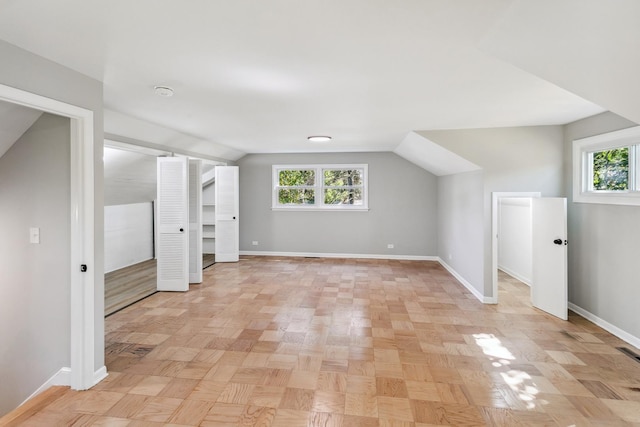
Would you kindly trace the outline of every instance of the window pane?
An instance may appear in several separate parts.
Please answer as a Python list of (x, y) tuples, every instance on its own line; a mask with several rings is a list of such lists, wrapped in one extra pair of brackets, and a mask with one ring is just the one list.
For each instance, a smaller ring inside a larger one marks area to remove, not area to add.
[(314, 204), (315, 200), (314, 189), (279, 189), (278, 198), (278, 203), (282, 205), (293, 205)]
[(356, 189), (325, 189), (324, 200), (324, 204), (337, 205), (363, 205), (362, 189), (358, 188)]
[(315, 182), (315, 170), (280, 170), (279, 173), (279, 186), (313, 186)]
[(629, 169), (628, 165), (629, 147), (601, 151), (593, 153), (593, 190), (604, 190), (615, 191), (628, 190), (629, 186)]
[(324, 186), (343, 186), (362, 185), (363, 179), (363, 169), (353, 169), (351, 170), (324, 170)]

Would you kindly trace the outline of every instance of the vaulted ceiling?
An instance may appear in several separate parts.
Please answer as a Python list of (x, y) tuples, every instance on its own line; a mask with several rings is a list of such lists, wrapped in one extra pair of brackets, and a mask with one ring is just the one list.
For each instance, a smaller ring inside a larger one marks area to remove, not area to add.
[[(613, 9), (610, 2), (593, 0), (536, 1), (496, 0), (189, 0), (71, 0), (53, 2), (44, 0), (0, 0), (0, 39), (67, 66), (104, 82), (105, 129), (111, 139), (128, 138), (179, 147), (211, 156), (234, 160), (249, 152), (392, 151), (413, 131), (420, 130), (562, 124), (621, 106), (604, 88), (589, 90), (590, 79), (571, 79), (591, 53), (602, 54), (600, 47), (621, 34), (615, 23), (617, 15), (627, 15), (633, 24), (637, 6), (630, 0), (619, 0), (615, 13), (603, 16), (602, 9)], [(581, 42), (581, 36), (598, 18), (608, 30), (596, 29), (601, 43), (590, 49)], [(625, 51), (637, 56), (637, 40), (612, 47), (616, 59)], [(153, 87), (157, 85), (171, 86), (175, 92), (171, 99), (154, 95)], [(309, 144), (307, 135), (328, 134), (334, 139), (328, 144)], [(637, 60), (625, 62), (625, 73), (636, 70)], [(622, 34), (635, 38), (639, 30), (631, 29)], [(563, 51), (571, 66), (563, 63)]]

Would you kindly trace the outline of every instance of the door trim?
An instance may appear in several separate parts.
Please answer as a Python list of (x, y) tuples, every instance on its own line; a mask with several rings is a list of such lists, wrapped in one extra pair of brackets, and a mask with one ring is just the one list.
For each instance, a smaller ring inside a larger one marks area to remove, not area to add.
[[(10, 103), (69, 118), (71, 134), (70, 146), (71, 150), (70, 183), (71, 212), (70, 225), (71, 232), (70, 265), (70, 369), (69, 384), (73, 389), (80, 390), (88, 389), (107, 375), (104, 367), (95, 370), (95, 316), (94, 276), (95, 272), (94, 205), (94, 124), (93, 111), (8, 86), (0, 84), (0, 100)], [(88, 265), (88, 273), (81, 273), (80, 264)]]
[(498, 268), (498, 228), (499, 222), (498, 215), (499, 213), (498, 206), (500, 198), (534, 198), (541, 197), (541, 192), (492, 192), (492, 212), (491, 237), (492, 259), (491, 269), (492, 279), (492, 297), (485, 297), (485, 303), (498, 304), (498, 276), (497, 272)]

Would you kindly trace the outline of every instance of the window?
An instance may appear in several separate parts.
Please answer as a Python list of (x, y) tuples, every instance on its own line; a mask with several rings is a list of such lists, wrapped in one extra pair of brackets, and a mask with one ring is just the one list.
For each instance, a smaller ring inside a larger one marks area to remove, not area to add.
[(640, 166), (638, 162), (640, 158), (640, 126), (573, 141), (574, 191), (574, 202), (636, 205), (640, 205)]
[(272, 208), (290, 210), (368, 210), (367, 183), (368, 164), (349, 164), (347, 165), (274, 165), (272, 169), (273, 175), (272, 179), (273, 185)]

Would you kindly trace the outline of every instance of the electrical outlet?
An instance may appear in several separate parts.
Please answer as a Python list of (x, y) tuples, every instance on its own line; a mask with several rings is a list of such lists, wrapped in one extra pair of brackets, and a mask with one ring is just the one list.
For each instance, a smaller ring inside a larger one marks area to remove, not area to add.
[(258, 244), (258, 241), (252, 241), (252, 245), (254, 246), (258, 246), (259, 242)]
[(448, 260), (452, 260), (452, 254), (449, 253), (448, 256)]
[(387, 244), (387, 248), (390, 249), (394, 249), (394, 244)]

